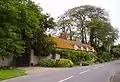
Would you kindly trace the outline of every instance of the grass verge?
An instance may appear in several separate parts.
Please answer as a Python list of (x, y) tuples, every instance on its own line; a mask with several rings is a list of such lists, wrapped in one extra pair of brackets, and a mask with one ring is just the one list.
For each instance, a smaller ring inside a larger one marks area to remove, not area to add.
[(12, 78), (21, 76), (26, 75), (26, 74), (24, 70), (16, 69), (7, 69), (3, 70), (0, 70), (0, 81), (3, 80)]

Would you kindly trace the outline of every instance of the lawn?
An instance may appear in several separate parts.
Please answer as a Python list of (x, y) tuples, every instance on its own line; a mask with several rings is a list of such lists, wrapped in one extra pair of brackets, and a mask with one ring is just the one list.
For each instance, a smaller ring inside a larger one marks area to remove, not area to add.
[(24, 70), (16, 69), (9, 69), (5, 70), (0, 70), (0, 81), (3, 80), (12, 78), (20, 76), (26, 75), (25, 71)]

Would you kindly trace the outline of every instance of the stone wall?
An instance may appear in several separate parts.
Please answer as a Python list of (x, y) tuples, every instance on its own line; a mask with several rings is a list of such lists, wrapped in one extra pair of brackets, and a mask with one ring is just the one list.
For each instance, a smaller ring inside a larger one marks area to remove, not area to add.
[(31, 64), (34, 65), (38, 64), (39, 60), (44, 59), (52, 59), (52, 55), (51, 54), (48, 56), (35, 56), (34, 54), (34, 50), (31, 50), (30, 61)]
[[(49, 56), (36, 56), (33, 54), (31, 54), (30, 60), (30, 64), (31, 62), (34, 66), (35, 65), (40, 61), (38, 60), (47, 59), (52, 59), (53, 58), (51, 53)], [(60, 59), (60, 54), (56, 54), (55, 57), (55, 59)]]
[(0, 67), (3, 67), (10, 66), (10, 64), (12, 60), (12, 58), (8, 58), (10, 59), (6, 58), (2, 59), (0, 57)]

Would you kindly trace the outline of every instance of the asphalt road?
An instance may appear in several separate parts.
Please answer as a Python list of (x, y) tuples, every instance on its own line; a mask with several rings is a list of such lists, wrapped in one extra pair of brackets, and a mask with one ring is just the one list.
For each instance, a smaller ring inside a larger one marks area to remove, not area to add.
[(109, 82), (109, 80), (110, 76), (116, 72), (120, 71), (120, 61), (113, 61), (115, 62), (111, 62), (103, 64), (95, 65), (84, 67), (67, 68), (64, 70), (51, 71), (40, 73), (35, 74), (31, 74), (26, 76), (16, 78), (4, 81), (1, 82)]

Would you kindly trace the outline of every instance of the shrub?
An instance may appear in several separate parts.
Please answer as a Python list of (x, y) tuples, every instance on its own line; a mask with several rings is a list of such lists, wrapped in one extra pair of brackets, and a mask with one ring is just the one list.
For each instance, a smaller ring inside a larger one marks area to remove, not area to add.
[(56, 60), (50, 59), (46, 60), (48, 59), (43, 59), (39, 61), (38, 65), (44, 67), (73, 67), (74, 65), (74, 64), (71, 60), (67, 59), (60, 59)]
[(93, 53), (87, 53), (86, 56), (86, 61), (90, 64), (95, 63), (95, 58)]
[(111, 57), (109, 53), (105, 52), (99, 52), (98, 54), (98, 58), (106, 62), (111, 60)]
[(56, 66), (59, 67), (73, 67), (74, 65), (74, 64), (71, 60), (67, 59), (59, 59), (57, 60), (56, 61)]
[(56, 65), (56, 61), (51, 59), (46, 60), (48, 59), (43, 59), (39, 61), (38, 65), (39, 65), (43, 67), (55, 67)]
[(94, 63), (95, 61), (94, 55), (92, 54), (95, 54), (91, 52), (90, 54), (90, 52), (88, 53), (84, 51), (80, 51), (70, 50), (61, 50), (63, 49), (59, 50), (61, 49), (57, 50), (57, 52), (55, 52), (61, 54), (61, 58), (69, 59), (70, 60), (76, 65), (80, 65), (81, 60), (82, 61), (86, 61), (90, 63)]

